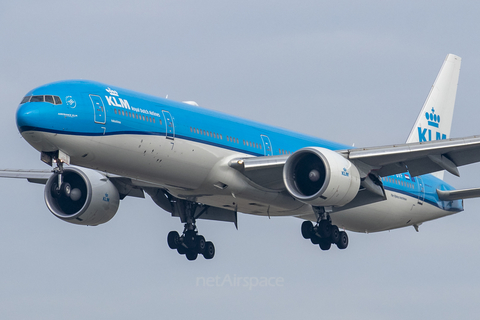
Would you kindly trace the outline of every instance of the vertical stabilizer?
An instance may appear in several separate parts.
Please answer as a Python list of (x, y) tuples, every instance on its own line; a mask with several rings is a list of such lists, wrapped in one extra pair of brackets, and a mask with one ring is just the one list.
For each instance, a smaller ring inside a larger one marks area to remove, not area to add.
[[(420, 113), (407, 139), (406, 143), (422, 142), (435, 140), (448, 139), (450, 135), (459, 76), (461, 62), (461, 58), (452, 54), (448, 54), (440, 70)], [(444, 171), (434, 174), (442, 180)]]

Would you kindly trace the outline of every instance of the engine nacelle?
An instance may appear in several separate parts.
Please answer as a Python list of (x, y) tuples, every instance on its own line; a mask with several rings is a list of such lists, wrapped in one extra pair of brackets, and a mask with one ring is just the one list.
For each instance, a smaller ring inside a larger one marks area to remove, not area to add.
[(67, 191), (63, 190), (58, 190), (58, 173), (53, 174), (47, 182), (45, 189), (45, 201), (48, 208), (54, 215), (63, 220), (71, 223), (83, 225), (96, 225), (104, 223), (110, 220), (117, 212), (119, 205), (119, 194), (117, 189), (108, 178), (96, 171), (88, 169), (81, 169), (73, 167), (66, 167), (63, 171), (63, 181), (62, 185), (64, 189), (68, 186), (71, 188)]
[(295, 152), (288, 158), (284, 166), (283, 175), (283, 179), (287, 189), (291, 195), (300, 201), (315, 206), (342, 206), (348, 203), (354, 199), (358, 192), (360, 184), (360, 176), (358, 170), (351, 162), (332, 150), (316, 147), (306, 147)]

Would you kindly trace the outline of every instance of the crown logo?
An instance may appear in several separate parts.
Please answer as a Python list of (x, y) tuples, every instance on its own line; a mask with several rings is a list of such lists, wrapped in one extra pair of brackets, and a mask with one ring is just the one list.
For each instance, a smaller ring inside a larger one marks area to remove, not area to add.
[(433, 108), (430, 110), (433, 112), (429, 113), (427, 112), (426, 111), (425, 116), (428, 121), (428, 125), (438, 128), (439, 127), (440, 119), (440, 115), (436, 115), (435, 113), (435, 109)]
[(118, 96), (118, 92), (114, 90), (113, 90), (108, 87), (106, 90), (109, 94), (110, 92), (110, 95), (114, 96)]

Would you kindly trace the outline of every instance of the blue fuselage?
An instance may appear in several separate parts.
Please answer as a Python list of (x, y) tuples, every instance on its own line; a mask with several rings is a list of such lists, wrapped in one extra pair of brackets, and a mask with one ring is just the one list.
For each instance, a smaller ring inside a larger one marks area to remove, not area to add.
[[(90, 137), (117, 137), (148, 136), (170, 141), (182, 140), (201, 145), (206, 149), (210, 148), (221, 149), (232, 153), (255, 156), (287, 155), (301, 148), (314, 146), (335, 150), (350, 149), (348, 146), (235, 117), (201, 108), (190, 103), (183, 103), (139, 93), (95, 82), (75, 80), (58, 82), (39, 87), (29, 92), (17, 112), (17, 127), (22, 134), (38, 151), (49, 152), (58, 150), (58, 145), (49, 141), (30, 141), (27, 137), (29, 132), (40, 132), (63, 136)], [(411, 177), (407, 174), (399, 174), (381, 178), (386, 190), (394, 197), (412, 198), (429, 204), (449, 214), (463, 210), (462, 201), (439, 201), (436, 190), (452, 190), (451, 186), (431, 175)], [(84, 149), (82, 153), (72, 158), (72, 163), (108, 171), (105, 158), (101, 166), (92, 159), (89, 165), (81, 160), (82, 155), (87, 158), (88, 150)], [(125, 174), (125, 170), (112, 168), (113, 173)], [(147, 177), (139, 175), (143, 180)]]

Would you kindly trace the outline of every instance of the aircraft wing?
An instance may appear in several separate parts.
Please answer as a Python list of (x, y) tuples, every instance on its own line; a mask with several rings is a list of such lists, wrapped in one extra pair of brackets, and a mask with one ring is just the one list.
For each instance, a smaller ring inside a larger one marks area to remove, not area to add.
[(30, 182), (34, 183), (45, 184), (52, 174), (52, 170), (30, 170), (6, 169), (4, 170), (0, 170), (0, 177), (7, 178), (15, 178), (26, 179)]
[[(374, 172), (381, 176), (387, 176), (409, 171), (411, 176), (416, 176), (446, 170), (455, 175), (459, 176), (458, 167), (480, 161), (480, 135), (471, 137), (403, 144), (387, 146), (341, 150), (336, 151), (351, 161), (364, 172), (364, 177), (370, 172)], [(238, 158), (230, 161), (229, 166), (241, 172), (250, 180), (261, 187), (274, 190), (285, 190), (283, 179), (283, 167), (289, 156), (275, 156), (244, 158)]]
[(470, 137), (442, 140), (378, 147), (351, 149), (338, 152), (353, 162), (360, 161), (369, 166), (380, 176), (387, 176), (408, 171), (412, 176), (416, 176), (443, 170), (445, 170), (455, 175), (459, 176), (458, 167), (480, 161), (480, 136), (472, 136)]
[[(105, 174), (118, 189), (120, 194), (124, 196), (130, 196), (144, 198), (142, 188), (158, 188), (159, 186), (151, 184), (150, 183), (138, 180), (134, 180), (116, 175), (112, 174)], [(12, 178), (25, 179), (31, 183), (46, 184), (48, 180), (53, 174), (52, 170), (32, 169), (27, 170), (15, 169), (4, 169), (0, 171), (0, 178)]]
[(450, 201), (462, 199), (475, 198), (480, 197), (480, 188), (471, 188), (473, 189), (451, 190), (438, 190), (437, 188), (437, 194), (440, 200), (446, 201)]

